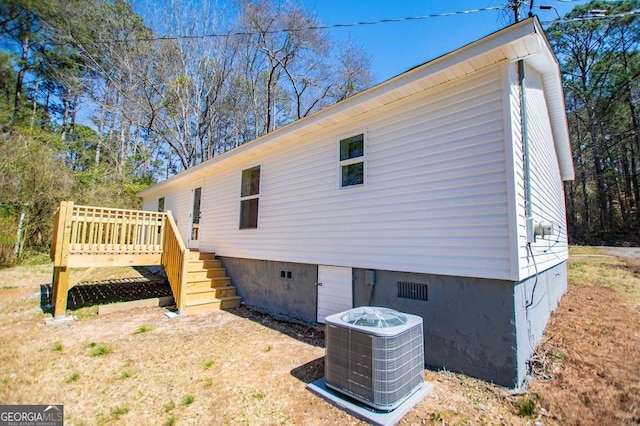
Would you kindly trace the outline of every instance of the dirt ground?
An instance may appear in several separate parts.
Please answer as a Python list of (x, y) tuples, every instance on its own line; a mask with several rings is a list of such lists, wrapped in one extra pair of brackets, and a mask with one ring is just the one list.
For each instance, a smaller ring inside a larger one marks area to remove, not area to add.
[[(0, 270), (0, 404), (64, 404), (65, 425), (238, 425), (359, 425), (364, 424), (304, 389), (307, 384), (323, 375), (324, 337), (321, 329), (285, 322), (243, 307), (233, 310), (169, 319), (162, 308), (146, 308), (98, 316), (95, 306), (72, 311), (79, 319), (63, 325), (45, 325), (41, 290), (50, 283), (51, 268), (47, 265)], [(607, 424), (640, 424), (640, 255), (624, 253), (628, 257), (618, 257), (596, 248), (573, 248), (569, 266), (570, 287), (551, 319), (542, 342), (533, 359), (533, 376), (528, 390), (518, 393), (465, 376), (444, 371), (425, 371), (425, 379), (433, 384), (433, 392), (408, 412), (399, 425), (445, 424), (574, 425)], [(116, 280), (138, 277), (136, 270), (115, 270), (111, 276), (101, 275), (97, 279)]]

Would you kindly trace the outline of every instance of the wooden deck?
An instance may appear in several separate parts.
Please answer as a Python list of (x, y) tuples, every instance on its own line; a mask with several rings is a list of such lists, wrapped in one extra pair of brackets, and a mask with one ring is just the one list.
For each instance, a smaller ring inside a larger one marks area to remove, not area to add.
[[(51, 257), (54, 264), (53, 283), (54, 317), (65, 316), (67, 304), (67, 294), (70, 287), (69, 276), (72, 268), (86, 267), (135, 266), (159, 265), (164, 268), (179, 312), (194, 312), (195, 294), (201, 293), (188, 288), (188, 284), (194, 279), (189, 277), (193, 255), (185, 246), (170, 211), (164, 212), (154, 212), (74, 205), (71, 201), (63, 201), (55, 215)], [(235, 287), (230, 286), (230, 282), (225, 281), (225, 288), (234, 288), (217, 297), (212, 296), (206, 303), (199, 303), (200, 311), (211, 310), (222, 307), (231, 307), (238, 304), (240, 298), (235, 295)], [(219, 294), (212, 289), (209, 294)], [(209, 285), (214, 288), (213, 282)]]

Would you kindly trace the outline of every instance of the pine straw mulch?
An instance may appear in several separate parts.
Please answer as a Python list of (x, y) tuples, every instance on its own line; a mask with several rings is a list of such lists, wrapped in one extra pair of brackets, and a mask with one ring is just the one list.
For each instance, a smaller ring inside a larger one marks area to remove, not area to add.
[[(593, 257), (578, 262), (586, 264), (587, 271), (592, 271), (595, 280), (606, 286), (571, 284), (547, 326), (542, 344), (538, 348), (535, 367), (538, 376), (532, 381), (529, 392), (554, 423), (566, 425), (640, 424), (640, 305), (637, 301), (637, 296), (640, 291), (640, 259), (613, 259)], [(605, 265), (609, 272), (602, 270)]]

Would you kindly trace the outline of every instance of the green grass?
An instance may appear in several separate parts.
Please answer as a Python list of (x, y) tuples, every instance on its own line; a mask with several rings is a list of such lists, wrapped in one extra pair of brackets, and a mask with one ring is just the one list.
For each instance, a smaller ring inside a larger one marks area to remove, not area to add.
[(143, 325), (134, 331), (134, 334), (140, 334), (148, 332), (152, 330), (152, 328), (145, 325)]
[(58, 352), (62, 351), (63, 347), (61, 343), (59, 342), (54, 342), (52, 346), (52, 350)]
[(171, 415), (173, 416), (169, 417), (165, 423), (165, 426), (174, 426), (176, 424), (176, 420), (175, 416)]
[(80, 376), (78, 372), (74, 372), (68, 377), (67, 382), (68, 383), (73, 383), (78, 381)]
[(26, 251), (21, 253), (21, 257), (19, 263), (20, 265), (25, 266), (40, 266), (44, 265), (47, 266), (51, 263), (50, 254), (48, 253), (30, 251)]
[(195, 396), (189, 394), (183, 397), (181, 402), (183, 406), (187, 406), (193, 404), (191, 403), (195, 402)]
[(117, 420), (118, 419), (125, 414), (129, 413), (129, 408), (127, 407), (116, 407), (112, 409), (110, 413), (113, 419)]
[(0, 286), (0, 290), (7, 290), (19, 288), (16, 286)]
[(98, 315), (98, 305), (93, 305), (93, 306), (81, 308), (74, 311), (73, 310), (73, 315), (77, 317), (78, 319), (94, 317), (94, 316)]
[(124, 371), (121, 375), (116, 378), (119, 380), (124, 380), (130, 378), (132, 376), (130, 372), (126, 371)]
[(90, 348), (89, 355), (91, 357), (96, 357), (108, 354), (111, 352), (111, 348), (109, 346), (105, 345), (99, 345), (93, 342), (88, 345), (89, 350)]
[(533, 418), (537, 417), (537, 411), (535, 402), (526, 395), (519, 399), (516, 405), (519, 416)]
[(215, 361), (211, 359), (208, 359), (204, 361), (204, 368), (207, 369), (211, 368), (215, 363)]
[(552, 353), (551, 358), (554, 360), (560, 360), (564, 357), (563, 353), (559, 351), (556, 351)]
[(570, 247), (570, 256), (567, 264), (568, 272), (568, 280), (571, 285), (587, 285), (604, 287), (608, 287), (629, 295), (636, 301), (640, 301), (640, 278), (626, 262), (614, 256), (604, 254), (601, 249), (594, 247)]

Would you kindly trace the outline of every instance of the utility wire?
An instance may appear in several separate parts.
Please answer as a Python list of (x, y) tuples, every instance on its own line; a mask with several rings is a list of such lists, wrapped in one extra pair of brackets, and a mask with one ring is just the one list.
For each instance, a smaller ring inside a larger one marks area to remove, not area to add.
[[(611, 15), (597, 16), (589, 16), (573, 18), (567, 18), (559, 19), (548, 21), (541, 21), (541, 24), (546, 25), (555, 24), (559, 24), (577, 22), (587, 21), (602, 20), (609, 20), (617, 18), (621, 18), (640, 14), (640, 9), (635, 9), (630, 11)], [(560, 1), (566, 1), (564, 0), (557, 0)]]
[(172, 35), (120, 40), (107, 40), (96, 41), (92, 43), (124, 43), (144, 41), (174, 40), (211, 38), (237, 36), (246, 36), (260, 34), (274, 34), (292, 32), (298, 32), (310, 30), (320, 30), (382, 24), (422, 20), (427, 19), (471, 14), (489, 11), (503, 10), (506, 6), (502, 5), (498, 6), (441, 13), (437, 14), (431, 14), (412, 17), (383, 19), (372, 21), (364, 21), (349, 23), (342, 23), (312, 26), (301, 28), (295, 28), (268, 30), (263, 32), (253, 31), (239, 31), (224, 33), (196, 34), (197, 35)]
[[(569, 3), (582, 1), (580, 2), (586, 2), (586, 0), (553, 0), (555, 1), (563, 3)], [(626, 0), (599, 0), (605, 3), (620, 3)]]
[[(510, 5), (506, 4), (497, 6), (490, 7), (423, 15), (411, 17), (395, 18), (383, 19), (371, 21), (363, 21), (348, 23), (341, 23), (311, 26), (300, 28), (290, 28), (267, 30), (262, 32), (254, 31), (236, 31), (224, 33), (195, 34), (191, 35), (171, 35), (150, 37), (146, 37), (118, 40), (107, 40), (93, 41), (92, 44), (120, 43), (142, 42), (149, 41), (164, 41), (198, 39), (227, 37), (238, 36), (248, 36), (260, 34), (269, 34), (292, 33), (310, 30), (321, 30), (352, 27), (405, 22), (436, 18), (448, 17), (471, 14), (490, 11), (502, 11), (508, 9)], [(640, 10), (635, 10), (614, 15), (585, 17), (566, 19), (558, 19), (550, 21), (542, 21), (541, 23), (545, 25), (549, 25), (553, 23), (564, 23), (600, 19), (598, 20), (630, 16), (640, 13)], [(554, 0), (560, 2), (576, 2), (585, 0)], [(618, 2), (622, 0), (607, 0), (610, 2)]]

